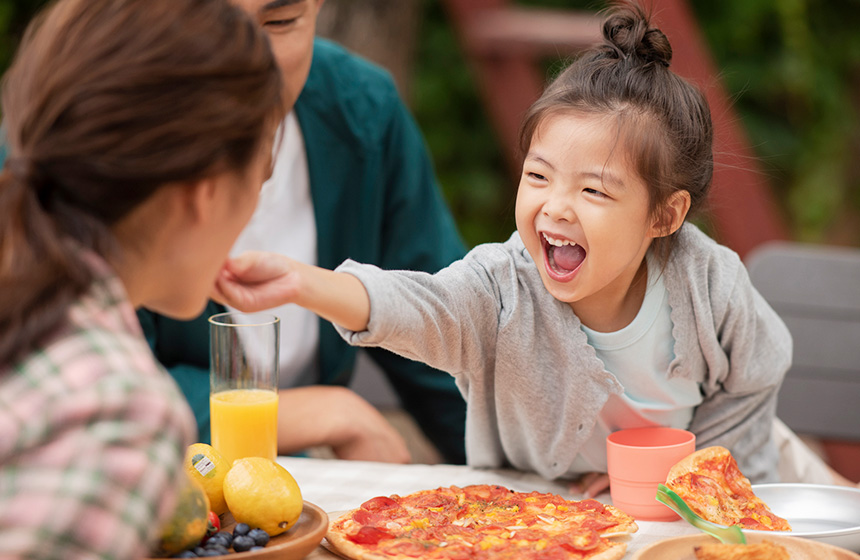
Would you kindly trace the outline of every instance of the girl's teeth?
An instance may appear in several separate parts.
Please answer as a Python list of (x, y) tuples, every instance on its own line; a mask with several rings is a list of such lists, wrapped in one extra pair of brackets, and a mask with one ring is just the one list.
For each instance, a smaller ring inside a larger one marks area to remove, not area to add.
[(575, 246), (576, 243), (568, 240), (564, 240), (556, 239), (551, 237), (544, 233), (543, 236), (550, 245), (557, 247), (561, 247), (567, 245), (571, 245)]

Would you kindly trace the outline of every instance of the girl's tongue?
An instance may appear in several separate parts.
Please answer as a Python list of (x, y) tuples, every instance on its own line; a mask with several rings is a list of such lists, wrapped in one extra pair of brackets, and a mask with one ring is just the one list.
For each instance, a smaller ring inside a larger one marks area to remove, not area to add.
[(583, 248), (578, 245), (566, 245), (558, 247), (549, 244), (548, 251), (549, 263), (555, 271), (562, 274), (572, 272), (581, 264), (585, 257), (586, 253)]

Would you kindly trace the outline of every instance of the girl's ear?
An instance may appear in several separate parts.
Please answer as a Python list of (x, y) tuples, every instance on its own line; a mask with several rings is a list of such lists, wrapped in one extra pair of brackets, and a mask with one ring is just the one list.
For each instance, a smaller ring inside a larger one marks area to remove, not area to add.
[(661, 213), (655, 221), (653, 228), (654, 237), (666, 237), (676, 232), (683, 224), (691, 205), (691, 198), (689, 192), (685, 190), (680, 190), (671, 194), (664, 204)]

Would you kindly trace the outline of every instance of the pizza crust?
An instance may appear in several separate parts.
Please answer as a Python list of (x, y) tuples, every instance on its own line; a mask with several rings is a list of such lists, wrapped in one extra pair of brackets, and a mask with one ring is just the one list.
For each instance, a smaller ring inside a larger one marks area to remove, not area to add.
[(337, 530), (336, 526), (338, 521), (351, 517), (356, 510), (351, 510), (336, 521), (331, 522), (326, 535), (326, 539), (334, 551), (341, 555), (354, 560), (392, 560), (391, 556), (380, 554), (373, 551), (369, 551), (346, 538), (346, 534)]
[[(350, 541), (342, 534), (332, 530), (333, 525), (332, 523), (326, 537), (332, 550), (338, 554), (352, 560), (399, 560), (396, 556), (369, 551)], [(583, 560), (620, 560), (625, 556), (627, 548), (627, 543), (608, 541), (610, 548), (593, 556), (585, 556)]]
[[(356, 560), (398, 560), (396, 556), (378, 553), (366, 550), (345, 538), (343, 534), (331, 530), (332, 524), (326, 537), (332, 550), (336, 553), (349, 559)], [(620, 560), (625, 556), (627, 549), (627, 544), (622, 542), (616, 542), (608, 541), (610, 548), (593, 556), (585, 556), (583, 560)]]
[(673, 481), (689, 473), (693, 473), (698, 471), (701, 464), (708, 461), (725, 457), (730, 455), (729, 449), (719, 446), (713, 446), (698, 450), (684, 458), (673, 466), (668, 473), (666, 480), (667, 485)]
[(624, 521), (613, 527), (611, 531), (603, 532), (599, 533), (601, 537), (612, 537), (629, 535), (638, 532), (638, 526), (633, 518), (613, 506), (607, 505), (604, 507), (613, 513), (613, 517), (624, 519)]

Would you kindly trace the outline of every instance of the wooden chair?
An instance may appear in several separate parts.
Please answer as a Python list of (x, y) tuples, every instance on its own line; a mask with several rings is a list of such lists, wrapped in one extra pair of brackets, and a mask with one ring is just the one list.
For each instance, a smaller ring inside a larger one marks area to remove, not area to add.
[(792, 333), (794, 344), (793, 364), (787, 375), (779, 396), (778, 416), (797, 433), (813, 435), (824, 439), (826, 452), (832, 457), (828, 447), (837, 450), (847, 464), (839, 465), (831, 461), (833, 467), (855, 481), (860, 475), (860, 249), (854, 248), (812, 245), (780, 241), (763, 244), (749, 253), (746, 262), (753, 284), (782, 318)]

